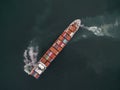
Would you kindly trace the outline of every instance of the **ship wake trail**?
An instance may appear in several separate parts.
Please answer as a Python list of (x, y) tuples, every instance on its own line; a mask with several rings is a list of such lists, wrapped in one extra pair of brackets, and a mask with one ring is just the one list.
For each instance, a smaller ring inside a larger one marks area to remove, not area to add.
[[(28, 73), (30, 72), (32, 68), (36, 65), (38, 52), (39, 52), (39, 45), (35, 43), (39, 43), (40, 42), (33, 40), (35, 39), (32, 39), (29, 45), (25, 51), (24, 52), (24, 63), (25, 63), (24, 67), (24, 71)], [(50, 0), (44, 0), (44, 4), (45, 3), (47, 7), (44, 8), (44, 10), (41, 10), (44, 12), (37, 13), (36, 18), (36, 22), (34, 27), (33, 25), (33, 32), (35, 32), (35, 33), (40, 35), (40, 38), (42, 38), (44, 30), (43, 32), (43, 30), (47, 29), (43, 27), (44, 24), (51, 13), (52, 7), (51, 8), (52, 4), (52, 1)]]
[(104, 36), (105, 34), (103, 30), (99, 27), (95, 26), (88, 27), (88, 26), (81, 25), (81, 27), (89, 31), (93, 32), (94, 35), (99, 36)]
[(73, 41), (74, 43), (74, 41), (78, 41), (82, 39), (86, 39), (94, 36), (101, 37), (108, 37), (110, 38), (119, 40), (120, 38), (120, 29), (119, 31), (120, 25), (120, 17), (119, 13), (115, 12), (111, 13), (113, 14), (106, 14), (94, 17), (90, 17), (84, 18), (81, 20), (84, 25), (81, 25), (81, 29), (83, 29), (79, 31), (77, 36), (76, 37)]
[(36, 65), (38, 52), (39, 52), (39, 48), (37, 44), (36, 45), (35, 41), (31, 41), (29, 45), (25, 51), (24, 52), (24, 64), (25, 62), (24, 70), (25, 72), (29, 72), (29, 69), (30, 71), (32, 67)]
[(119, 21), (116, 20), (114, 23), (104, 24), (98, 27), (99, 26), (92, 26), (88, 27), (88, 26), (81, 25), (81, 27), (93, 33), (94, 35), (99, 36), (106, 36), (114, 38), (117, 38), (119, 36), (117, 34), (119, 33), (118, 29), (116, 28), (118, 28), (120, 24)]
[(107, 14), (99, 16), (97, 16), (93, 18), (87, 18), (84, 20), (82, 21), (86, 21), (84, 22), (89, 21), (85, 24), (89, 23), (92, 25), (88, 25), (91, 27), (85, 27), (87, 30), (93, 32), (94, 35), (99, 36), (105, 36), (115, 38), (120, 39), (119, 35), (120, 33), (119, 29), (120, 25), (120, 18), (119, 13), (116, 12), (112, 14)]

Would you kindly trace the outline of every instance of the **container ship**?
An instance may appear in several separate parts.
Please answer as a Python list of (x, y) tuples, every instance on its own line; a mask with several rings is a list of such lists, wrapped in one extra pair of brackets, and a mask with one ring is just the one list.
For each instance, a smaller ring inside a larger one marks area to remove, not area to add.
[(81, 24), (81, 20), (79, 19), (77, 19), (73, 21), (63, 32), (52, 45), (41, 58), (36, 64), (35, 66), (30, 67), (29, 71), (28, 69), (24, 69), (25, 72), (29, 74), (27, 75), (31, 75), (37, 79), (39, 78), (39, 77), (46, 69), (56, 57), (66, 45), (71, 39), (78, 30)]

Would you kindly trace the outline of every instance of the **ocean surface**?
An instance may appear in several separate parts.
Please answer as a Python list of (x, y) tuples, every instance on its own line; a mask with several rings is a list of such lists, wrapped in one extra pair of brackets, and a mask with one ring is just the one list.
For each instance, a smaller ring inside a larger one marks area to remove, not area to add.
[[(1, 54), (0, 71), (0, 90), (120, 90), (120, 0), (2, 0), (0, 4), (0, 8), (1, 12), (0, 17), (1, 28), (0, 26), (1, 51), (0, 56)], [(30, 47), (36, 48), (38, 46), (37, 51), (38, 55), (36, 57), (38, 61), (46, 51), (70, 23), (74, 20), (80, 18), (85, 28), (80, 28), (71, 41), (67, 45), (63, 50), (52, 63), (46, 71), (41, 75), (39, 79), (36, 79), (31, 76), (27, 75), (24, 71), (24, 52)]]

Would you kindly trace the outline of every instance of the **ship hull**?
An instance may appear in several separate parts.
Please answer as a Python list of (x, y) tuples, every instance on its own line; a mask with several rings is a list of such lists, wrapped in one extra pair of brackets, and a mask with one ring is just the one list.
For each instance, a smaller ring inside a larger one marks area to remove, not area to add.
[(29, 74), (30, 75), (34, 76), (37, 80), (39, 77), (46, 69), (56, 57), (62, 50), (72, 38), (74, 35), (78, 30), (81, 24), (81, 20), (80, 19), (76, 19), (78, 20), (73, 21), (63, 32), (52, 45), (46, 52), (42, 57), (37, 63), (35, 67), (33, 68)]

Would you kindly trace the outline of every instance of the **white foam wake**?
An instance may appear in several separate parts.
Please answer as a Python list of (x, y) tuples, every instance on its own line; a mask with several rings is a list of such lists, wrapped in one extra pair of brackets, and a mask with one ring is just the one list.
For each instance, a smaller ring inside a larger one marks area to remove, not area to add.
[[(120, 24), (117, 20), (116, 21), (108, 24), (104, 24), (98, 27), (99, 26), (92, 26), (88, 27), (88, 26), (81, 25), (81, 27), (91, 32), (95, 35), (98, 36), (104, 36), (113, 37), (113, 38), (117, 37), (117, 31), (119, 34), (119, 31), (117, 29)], [(116, 34), (115, 35), (115, 33), (116, 33)]]
[(101, 28), (97, 27), (98, 26), (93, 26), (89, 27), (87, 26), (81, 25), (81, 27), (89, 31), (93, 32), (94, 35), (99, 36), (104, 36), (104, 34)]
[(24, 63), (25, 63), (24, 67), (24, 71), (26, 71), (28, 73), (31, 71), (32, 67), (36, 65), (38, 52), (39, 52), (39, 48), (38, 45), (36, 45), (32, 40), (30, 44), (24, 52)]

